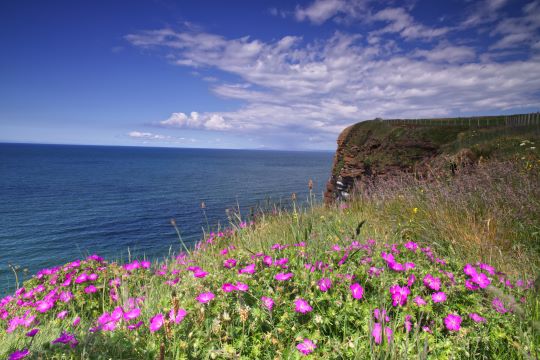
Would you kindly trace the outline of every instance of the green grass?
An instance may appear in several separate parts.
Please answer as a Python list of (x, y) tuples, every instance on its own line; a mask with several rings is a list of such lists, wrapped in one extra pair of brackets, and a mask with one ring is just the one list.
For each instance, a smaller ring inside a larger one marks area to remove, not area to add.
[[(318, 346), (309, 357), (319, 359), (533, 359), (539, 356), (540, 334), (540, 300), (534, 288), (504, 286), (497, 275), (488, 275), (492, 283), (486, 288), (472, 291), (465, 288), (464, 264), (489, 263), (515, 286), (518, 279), (534, 281), (540, 270), (540, 205), (538, 160), (528, 158), (520, 162), (484, 163), (473, 173), (463, 170), (450, 180), (445, 178), (424, 182), (411, 176), (387, 181), (356, 195), (350, 203), (327, 207), (319, 205), (271, 215), (259, 213), (253, 224), (243, 229), (233, 224), (231, 231), (210, 241), (206, 239), (189, 253), (153, 264), (151, 269), (138, 269), (128, 272), (121, 265), (88, 260), (73, 268), (62, 267), (57, 273), (29, 280), (24, 284), (25, 292), (41, 284), (45, 288), (34, 299), (41, 299), (54, 288), (71, 291), (75, 297), (68, 304), (58, 300), (53, 308), (44, 313), (36, 312), (33, 308), (16, 305), (14, 300), (3, 307), (10, 315), (0, 322), (7, 329), (9, 318), (22, 315), (28, 308), (40, 322), (27, 328), (20, 326), (11, 333), (0, 331), (0, 358), (23, 348), (30, 348), (30, 359), (294, 359), (305, 357), (295, 347), (307, 337)], [(133, 298), (140, 298), (142, 327), (132, 331), (127, 329), (128, 322), (120, 320), (115, 331), (88, 331), (102, 314), (122, 305), (127, 311)], [(376, 320), (373, 314), (375, 308), (387, 310), (389, 320), (384, 326), (393, 330), (392, 340), (376, 344), (371, 333)], [(155, 333), (148, 331), (149, 320), (157, 314), (181, 308), (188, 312), (179, 325), (168, 321)], [(83, 290), (89, 283), (60, 286), (67, 273), (74, 271), (73, 278), (84, 272), (98, 274), (96, 294), (85, 294)], [(405, 287), (411, 273), (417, 277), (405, 306), (393, 306), (388, 287), (397, 284)], [(442, 303), (433, 303), (430, 298), (432, 291), (421, 283), (426, 273), (439, 277), (448, 299)], [(406, 272), (391, 271), (381, 256), (381, 252), (391, 252), (394, 246), (396, 262), (414, 262), (415, 268)], [(80, 343), (72, 349), (64, 344), (50, 344), (62, 331), (72, 332)], [(458, 332), (446, 330), (443, 319), (449, 314), (458, 314), (464, 319)], [(262, 253), (275, 259), (288, 258), (287, 269), (264, 265)], [(248, 292), (223, 293), (223, 283), (247, 283)], [(294, 301), (299, 298), (307, 300), (314, 310), (304, 315), (294, 311)], [(412, 241), (433, 251), (434, 259), (419, 250), (412, 252), (402, 246)], [(354, 299), (349, 288), (351, 283), (359, 283), (364, 289), (363, 299)], [(207, 304), (200, 304), (195, 297), (208, 290), (217, 296)], [(321, 292), (316, 284), (322, 277), (331, 279), (333, 285), (328, 292)], [(501, 299), (510, 312), (501, 314), (492, 307), (494, 298)], [(188, 266), (197, 266), (209, 273), (203, 278), (195, 278)], [(273, 278), (280, 272), (293, 272), (293, 279), (281, 282)], [(256, 264), (255, 274), (239, 274), (238, 270), (252, 263)], [(275, 304), (271, 312), (260, 301), (263, 296), (274, 298)], [(486, 318), (486, 323), (474, 323), (467, 315), (474, 312)], [(232, 257), (239, 262), (234, 269), (224, 268), (223, 261)], [(427, 299), (427, 306), (419, 307), (412, 301), (417, 295)], [(327, 270), (308, 271), (305, 266), (316, 265), (319, 260)], [(41, 331), (33, 339), (23, 336), (33, 326)], [(410, 332), (404, 330), (405, 315), (411, 315), (412, 328)], [(371, 266), (384, 269), (379, 276), (370, 275)], [(64, 309), (68, 311), (66, 319), (58, 319), (57, 314)], [(289, 245), (286, 249), (272, 250), (273, 244)], [(121, 279), (121, 286), (111, 286), (109, 280)], [(78, 326), (72, 326), (72, 320), (78, 316), (82, 319)], [(116, 302), (110, 296), (111, 288), (119, 296)], [(455, 283), (442, 271), (452, 273)], [(57, 275), (56, 284), (50, 284)]]

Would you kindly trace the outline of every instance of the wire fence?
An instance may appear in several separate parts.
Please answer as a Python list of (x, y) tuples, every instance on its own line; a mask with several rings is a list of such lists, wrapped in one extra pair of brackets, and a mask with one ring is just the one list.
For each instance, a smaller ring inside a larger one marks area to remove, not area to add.
[(377, 120), (387, 122), (394, 124), (432, 126), (444, 126), (479, 127), (504, 126), (510, 127), (533, 126), (540, 128), (540, 112), (536, 112), (534, 113), (530, 113), (509, 115), (489, 116), (465, 117), (450, 118), (410, 119), (375, 119)]

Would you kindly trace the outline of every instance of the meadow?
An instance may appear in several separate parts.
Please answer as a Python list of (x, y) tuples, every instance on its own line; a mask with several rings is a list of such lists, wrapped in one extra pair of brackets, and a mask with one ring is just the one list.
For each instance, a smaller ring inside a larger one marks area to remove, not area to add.
[(540, 305), (538, 277), (540, 265), (540, 176), (538, 159), (523, 158), (516, 161), (480, 163), (474, 171), (461, 170), (452, 178), (423, 180), (407, 175), (360, 189), (349, 202), (326, 206), (315, 201), (283, 211), (277, 207), (247, 220), (238, 215), (229, 227), (210, 232), (192, 249), (179, 238), (178, 252), (156, 262), (130, 258), (126, 263), (109, 262), (96, 255), (40, 271), (14, 293), (0, 300), (0, 356), (10, 359), (354, 359), (538, 359), (540, 342)]

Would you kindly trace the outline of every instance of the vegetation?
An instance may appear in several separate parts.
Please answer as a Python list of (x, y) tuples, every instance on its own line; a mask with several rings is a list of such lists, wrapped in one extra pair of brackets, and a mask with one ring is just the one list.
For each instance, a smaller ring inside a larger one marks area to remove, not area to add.
[(439, 359), (538, 359), (540, 342), (540, 299), (534, 281), (540, 269), (540, 160), (534, 142), (522, 139), (507, 146), (517, 146), (513, 160), (482, 162), (475, 168), (458, 168), (452, 178), (442, 177), (425, 180), (406, 175), (360, 188), (351, 201), (327, 207), (317, 204), (288, 211), (275, 210), (272, 214), (259, 213), (255, 219), (240, 220), (229, 228), (209, 235), (191, 249), (180, 243), (179, 254), (154, 263), (132, 259), (126, 264), (105, 261), (96, 255), (38, 273), (13, 294), (0, 301), (0, 357), (54, 359), (294, 359), (303, 357), (321, 359), (400, 359), (404, 358)]

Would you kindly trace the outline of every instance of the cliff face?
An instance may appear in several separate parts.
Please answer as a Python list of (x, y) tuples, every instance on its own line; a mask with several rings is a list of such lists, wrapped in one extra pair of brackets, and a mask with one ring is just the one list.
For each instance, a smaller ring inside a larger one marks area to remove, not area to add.
[[(453, 173), (457, 166), (471, 165), (480, 158), (491, 154), (500, 156), (509, 154), (507, 149), (501, 148), (501, 144), (531, 132), (533, 125), (537, 133), (540, 126), (540, 114), (524, 114), (522, 115), (443, 119), (403, 120), (373, 120), (361, 122), (347, 128), (338, 136), (331, 177), (327, 184), (325, 195), (325, 203), (331, 203), (337, 198), (347, 198), (352, 190), (381, 178), (396, 176), (405, 172), (414, 172), (420, 175), (435, 172)], [(525, 117), (535, 121), (522, 121)]]

